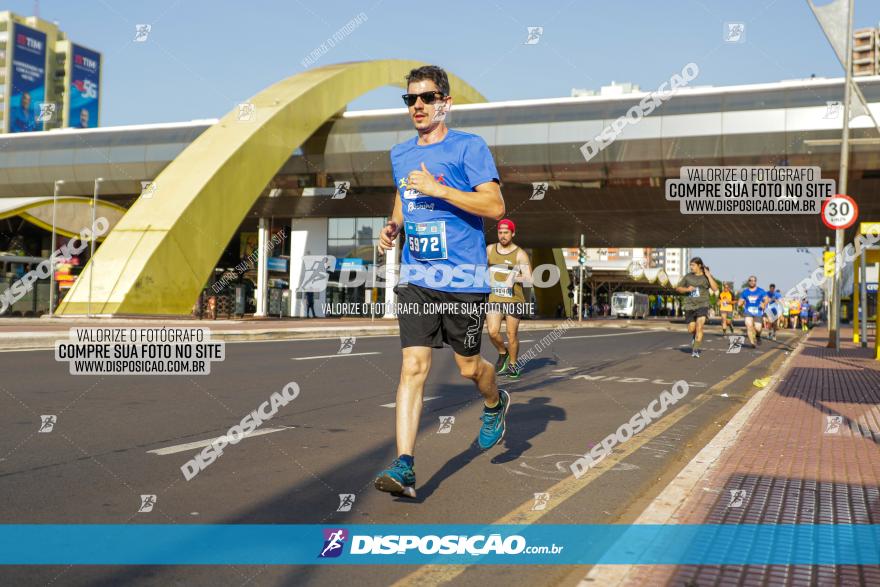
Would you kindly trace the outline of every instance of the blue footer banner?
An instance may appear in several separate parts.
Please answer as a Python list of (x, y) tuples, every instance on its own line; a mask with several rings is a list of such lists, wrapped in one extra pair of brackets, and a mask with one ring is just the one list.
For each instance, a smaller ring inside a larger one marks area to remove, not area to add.
[(102, 525), (0, 524), (0, 565), (235, 565), (386, 564), (559, 564), (832, 565), (880, 565), (880, 525), (857, 524), (711, 525), (245, 525)]

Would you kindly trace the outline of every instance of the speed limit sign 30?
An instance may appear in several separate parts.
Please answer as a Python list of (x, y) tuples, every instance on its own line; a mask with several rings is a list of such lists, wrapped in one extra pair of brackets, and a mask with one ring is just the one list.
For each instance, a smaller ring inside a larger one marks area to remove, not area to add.
[(821, 210), (822, 221), (828, 228), (833, 230), (850, 228), (856, 221), (858, 216), (858, 207), (855, 201), (850, 196), (842, 194), (837, 194), (832, 197), (824, 201)]

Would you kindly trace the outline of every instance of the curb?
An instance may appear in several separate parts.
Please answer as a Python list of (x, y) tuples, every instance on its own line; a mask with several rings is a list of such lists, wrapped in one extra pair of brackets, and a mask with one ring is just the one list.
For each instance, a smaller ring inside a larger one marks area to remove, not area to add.
[[(789, 372), (791, 362), (799, 355), (805, 346), (803, 343), (813, 334), (811, 330), (800, 342), (795, 350), (784, 360), (777, 373), (772, 376), (770, 384), (756, 392), (731, 419), (693, 458), (665, 488), (654, 498), (632, 524), (677, 524), (676, 513), (693, 493), (701, 480), (714, 466), (724, 452), (731, 449), (751, 416)], [(621, 586), (634, 569), (639, 569), (640, 565), (595, 565), (578, 584), (578, 587), (591, 587), (595, 585)]]
[[(399, 328), (396, 320), (386, 324), (361, 324), (315, 327), (273, 328), (246, 330), (213, 330), (210, 339), (228, 342), (241, 342), (316, 339), (331, 339), (341, 337), (395, 336), (399, 334)], [(56, 341), (69, 339), (69, 329), (45, 332), (0, 332), (0, 351), (21, 350), (42, 350), (53, 349)], [(593, 321), (567, 325), (567, 329), (608, 328), (644, 330), (684, 331), (685, 326), (674, 324), (645, 324), (641, 322), (627, 320), (619, 322)], [(519, 331), (553, 330), (568, 324), (564, 321), (545, 322), (537, 323), (524, 319), (520, 324)], [(208, 322), (200, 324), (188, 324), (182, 327), (210, 326)], [(154, 324), (135, 326), (128, 324), (124, 327), (159, 327)], [(77, 325), (70, 328), (82, 328), (86, 325)], [(111, 323), (105, 327), (115, 327)]]

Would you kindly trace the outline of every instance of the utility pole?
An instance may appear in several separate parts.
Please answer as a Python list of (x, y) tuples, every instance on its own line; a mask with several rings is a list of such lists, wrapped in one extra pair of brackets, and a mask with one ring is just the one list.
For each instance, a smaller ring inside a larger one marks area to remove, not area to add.
[(578, 299), (578, 322), (582, 322), (583, 314), (583, 308), (584, 268), (586, 260), (584, 245), (584, 234), (580, 234), (579, 259), (579, 276)]
[(56, 285), (55, 278), (55, 252), (57, 243), (56, 232), (56, 218), (57, 202), (61, 186), (65, 183), (64, 180), (56, 180), (54, 183), (53, 197), (52, 218), (51, 246), (50, 255), (50, 266), (51, 270), (50, 275), (49, 308), (49, 318), (54, 317), (55, 306), (56, 302), (55, 289)]
[[(94, 277), (95, 263), (94, 263), (96, 235), (93, 234), (90, 244), (89, 269), (89, 285), (87, 311), (87, 317), (91, 318), (92, 292), (92, 288)], [(98, 203), (99, 191), (100, 184), (104, 181), (103, 178), (96, 178), (94, 182), (94, 186), (92, 206), (92, 231), (95, 232), (96, 216), (96, 211)]]
[[(848, 9), (846, 35), (844, 100), (843, 107), (843, 123), (840, 160), (840, 169), (838, 185), (838, 193), (847, 194), (847, 185), (849, 150), (849, 128), (852, 75), (852, 31), (854, 0), (848, 0)], [(840, 305), (841, 287), (840, 278), (843, 266), (844, 230), (838, 228), (835, 232), (835, 271), (832, 279), (831, 298), (829, 322), (829, 337), (827, 348), (833, 348), (839, 351), (840, 345)]]

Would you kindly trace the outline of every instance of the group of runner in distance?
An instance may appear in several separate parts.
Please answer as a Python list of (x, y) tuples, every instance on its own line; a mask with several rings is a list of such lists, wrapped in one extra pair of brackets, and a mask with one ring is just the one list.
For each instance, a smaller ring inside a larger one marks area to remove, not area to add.
[[(422, 408), (424, 387), (432, 365), (432, 349), (450, 345), (460, 375), (474, 382), (483, 399), (482, 423), (475, 443), (485, 452), (503, 440), (511, 395), (498, 387), (497, 377), (520, 378), (518, 328), (524, 301), (523, 286), (531, 283), (530, 263), (525, 251), (514, 244), (515, 224), (505, 217), (505, 205), (501, 192), (499, 174), (487, 144), (480, 136), (448, 128), (444, 121), (452, 103), (447, 73), (437, 66), (425, 66), (412, 70), (407, 77), (407, 93), (402, 96), (417, 135), (391, 148), (391, 165), (396, 189), (393, 212), (380, 235), (379, 250), (382, 254), (393, 249), (398, 235), (404, 233), (400, 264), (449, 272), (457, 278), (442, 286), (427, 280), (428, 272), (402, 273), (395, 290), (400, 308), (439, 307), (480, 307), (479, 311), (462, 312), (408, 311), (398, 313), (402, 355), (402, 363), (396, 401), (396, 441), (398, 457), (375, 477), (375, 488), (399, 496), (415, 497), (414, 449)], [(685, 295), (683, 306), (692, 340), (692, 356), (699, 357), (710, 304), (709, 293), (720, 290), (708, 267), (698, 257), (690, 261), (690, 272), (680, 280), (675, 291)], [(768, 304), (781, 304), (773, 285), (769, 292), (758, 287), (753, 275), (736, 304), (743, 309), (750, 340), (757, 347)], [(723, 333), (732, 326), (733, 298), (727, 283), (719, 294)], [(491, 340), (499, 355), (494, 366), (479, 355), (484, 320)], [(497, 222), (498, 244), (486, 245), (483, 230), (483, 218)], [(489, 267), (489, 284), (477, 278), (480, 268)], [(502, 320), (506, 325), (507, 341), (500, 334)], [(776, 319), (771, 324), (771, 336), (775, 336)], [(805, 301), (796, 310), (803, 317)]]

